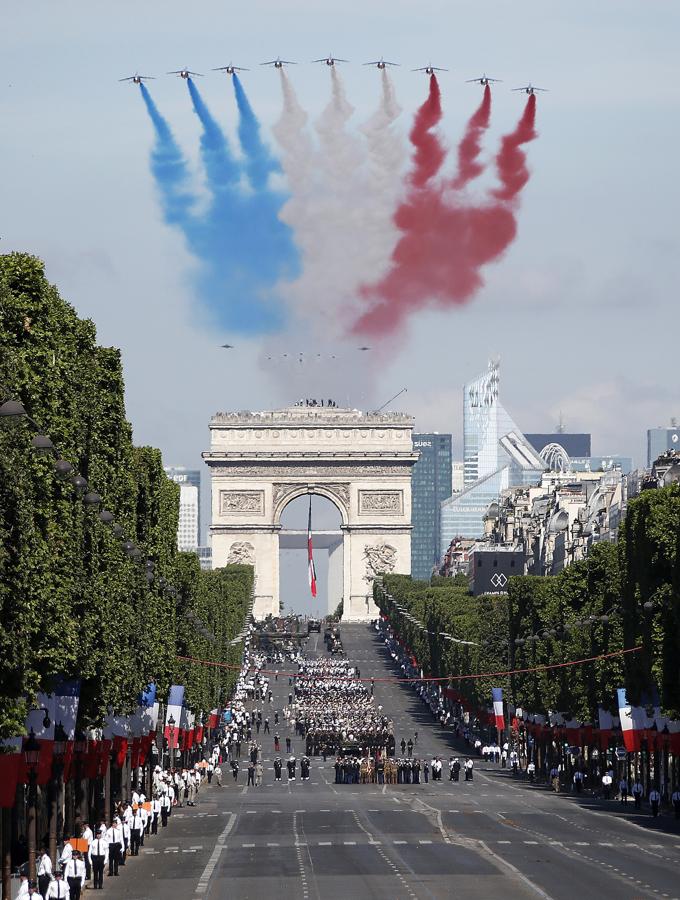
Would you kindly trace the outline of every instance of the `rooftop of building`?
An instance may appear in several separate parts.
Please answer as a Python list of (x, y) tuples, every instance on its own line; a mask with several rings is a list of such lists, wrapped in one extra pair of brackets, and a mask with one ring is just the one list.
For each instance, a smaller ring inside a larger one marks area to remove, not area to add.
[(246, 425), (250, 427), (271, 427), (277, 424), (288, 425), (305, 425), (342, 424), (359, 426), (366, 425), (387, 427), (402, 426), (414, 427), (414, 417), (402, 412), (369, 412), (353, 408), (324, 405), (308, 406), (295, 405), (275, 410), (220, 412), (213, 414), (210, 423), (211, 427), (223, 425)]

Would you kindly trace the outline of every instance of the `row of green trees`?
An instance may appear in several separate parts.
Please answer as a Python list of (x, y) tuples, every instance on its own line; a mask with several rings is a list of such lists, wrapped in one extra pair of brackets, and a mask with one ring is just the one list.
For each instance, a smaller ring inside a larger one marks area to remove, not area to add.
[[(121, 714), (134, 707), (141, 688), (149, 681), (157, 682), (161, 695), (174, 680), (186, 684), (188, 700), (196, 710), (209, 710), (229, 689), (234, 676), (230, 671), (178, 664), (177, 654), (222, 662), (237, 662), (242, 648), (228, 643), (242, 630), (252, 590), (252, 569), (233, 566), (218, 572), (201, 572), (196, 556), (176, 552), (179, 489), (165, 475), (159, 450), (135, 446), (125, 412), (122, 368), (119, 350), (97, 346), (94, 323), (81, 319), (46, 279), (42, 261), (24, 254), (0, 255), (0, 382), (5, 386), (2, 399), (19, 399), (42, 433), (49, 436), (58, 451), (103, 499), (102, 506), (87, 507), (72, 480), (56, 474), (53, 454), (37, 452), (33, 442), (36, 431), (24, 416), (0, 418), (0, 738), (22, 733), (27, 706), (38, 691), (50, 691), (56, 677), (82, 678), (80, 717), (84, 725), (100, 722), (109, 708)], [(111, 514), (123, 537), (99, 517), (103, 507)], [(136, 561), (126, 552), (125, 539), (142, 551)], [(207, 636), (197, 629), (186, 613), (193, 613)]]
[[(586, 558), (553, 577), (526, 576), (510, 578), (507, 595), (470, 597), (466, 578), (434, 579), (431, 584), (414, 581), (408, 576), (391, 575), (375, 585), (375, 599), (423, 668), (434, 676), (463, 675), (531, 668), (611, 653), (625, 648), (642, 647), (641, 651), (576, 666), (497, 677), (452, 682), (472, 705), (488, 707), (491, 686), (501, 686), (510, 700), (534, 712), (559, 711), (582, 721), (597, 721), (598, 706), (616, 710), (616, 688), (626, 686), (630, 703), (649, 705), (658, 685), (663, 714), (680, 719), (680, 484), (646, 491), (630, 502), (618, 543), (596, 544)], [(473, 644), (455, 643), (441, 633)], [(405, 616), (406, 611), (417, 620), (415, 624)]]

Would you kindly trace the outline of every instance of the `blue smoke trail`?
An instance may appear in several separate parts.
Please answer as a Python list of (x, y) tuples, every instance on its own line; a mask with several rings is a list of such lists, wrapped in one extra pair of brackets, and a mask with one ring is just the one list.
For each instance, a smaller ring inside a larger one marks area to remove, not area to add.
[(159, 112), (145, 85), (141, 82), (140, 91), (155, 130), (156, 142), (151, 155), (151, 168), (155, 179), (160, 188), (165, 220), (171, 224), (178, 225), (186, 232), (191, 220), (191, 210), (196, 198), (189, 192), (187, 187), (189, 180), (186, 163), (168, 124)]
[(239, 112), (238, 136), (243, 151), (246, 157), (246, 166), (249, 179), (254, 188), (259, 190), (267, 187), (268, 177), (274, 172), (281, 171), (278, 163), (272, 156), (260, 137), (260, 125), (251, 107), (238, 75), (234, 73), (232, 77), (235, 95)]
[(143, 96), (156, 133), (156, 145), (152, 153), (152, 171), (161, 191), (166, 222), (180, 227), (191, 251), (201, 262), (196, 278), (198, 294), (210, 311), (216, 324), (239, 333), (252, 335), (276, 332), (283, 327), (283, 312), (274, 294), (277, 283), (296, 269), (290, 260), (297, 257), (291, 237), (287, 242), (281, 240), (280, 232), (288, 229), (277, 218), (278, 207), (266, 215), (260, 194), (247, 194), (240, 186), (241, 170), (218, 123), (214, 120), (193, 82), (189, 78), (188, 85), (194, 109), (202, 124), (201, 153), (211, 198), (207, 211), (190, 215), (194, 199), (181, 188), (186, 176), (186, 166), (168, 125), (157, 109), (143, 84)]

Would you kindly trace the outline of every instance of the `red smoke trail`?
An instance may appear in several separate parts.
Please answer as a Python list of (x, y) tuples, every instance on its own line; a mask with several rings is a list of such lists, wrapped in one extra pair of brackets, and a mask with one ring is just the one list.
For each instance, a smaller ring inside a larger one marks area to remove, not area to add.
[(488, 84), (484, 88), (483, 98), (480, 105), (468, 122), (465, 134), (458, 146), (458, 174), (451, 184), (454, 189), (460, 189), (482, 173), (484, 166), (477, 161), (481, 150), (481, 141), (484, 133), (489, 126), (491, 109), (491, 90)]
[(446, 152), (437, 135), (432, 131), (440, 122), (442, 115), (440, 89), (435, 75), (431, 74), (430, 79), (428, 98), (419, 109), (409, 136), (411, 141), (415, 148), (413, 169), (408, 178), (409, 184), (418, 189), (423, 188), (426, 184), (439, 170), (444, 160)]
[(447, 197), (440, 184), (432, 184), (420, 189), (412, 188), (394, 216), (402, 235), (393, 253), (391, 269), (378, 284), (361, 286), (360, 295), (367, 309), (353, 325), (352, 332), (379, 337), (397, 332), (410, 314), (431, 305), (445, 307), (464, 303), (483, 285), (482, 266), (498, 259), (513, 241), (517, 230), (515, 211), (517, 195), (529, 177), (523, 144), (535, 138), (535, 97), (531, 94), (518, 127), (503, 139), (496, 161), (502, 186), (492, 192), (490, 200), (476, 204), (450, 192)]
[(536, 138), (537, 134), (535, 130), (536, 96), (532, 93), (528, 99), (523, 115), (514, 131), (502, 139), (501, 148), (496, 158), (497, 167), (502, 186), (492, 193), (500, 200), (513, 200), (527, 182), (529, 178), (529, 171), (526, 164), (526, 155), (520, 147)]

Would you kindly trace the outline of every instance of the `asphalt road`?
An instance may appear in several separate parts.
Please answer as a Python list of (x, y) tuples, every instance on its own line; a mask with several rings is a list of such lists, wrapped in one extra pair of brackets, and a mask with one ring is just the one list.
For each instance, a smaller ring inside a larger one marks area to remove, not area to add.
[[(126, 900), (219, 900), (274, 900), (293, 897), (308, 900), (457, 898), (486, 900), (537, 897), (572, 900), (680, 897), (680, 831), (668, 815), (656, 820), (621, 809), (619, 804), (559, 795), (515, 781), (507, 771), (477, 763), (473, 784), (444, 782), (425, 785), (335, 785), (332, 760), (313, 759), (309, 782), (286, 782), (273, 783), (273, 741), (261, 732), (265, 769), (264, 786), (246, 788), (244, 770), (235, 786), (225, 767), (224, 787), (208, 786), (201, 791), (198, 807), (175, 809), (168, 828), (148, 842), (138, 858), (129, 860), (118, 879), (107, 879), (100, 896)], [(395, 722), (397, 742), (418, 732), (417, 756), (438, 754), (446, 760), (455, 751), (451, 735), (441, 730), (410, 688), (394, 683), (376, 684), (376, 699)], [(392, 663), (375, 634), (367, 626), (347, 625), (341, 628), (346, 655), (360, 666), (362, 677), (393, 675)], [(270, 717), (287, 702), (288, 680), (279, 675)], [(323, 652), (323, 642), (314, 634), (309, 641), (309, 653)], [(302, 742), (294, 741), (296, 755), (301, 756)]]

